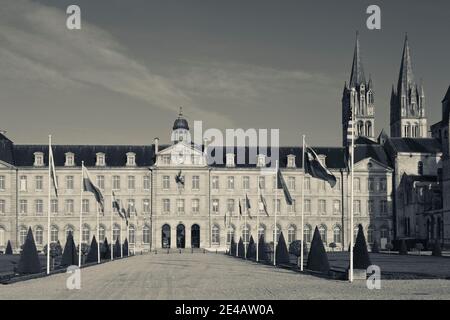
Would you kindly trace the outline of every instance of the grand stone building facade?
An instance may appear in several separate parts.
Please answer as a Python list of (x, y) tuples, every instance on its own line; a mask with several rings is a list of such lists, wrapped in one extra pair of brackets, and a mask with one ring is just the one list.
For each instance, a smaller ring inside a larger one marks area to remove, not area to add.
[[(67, 231), (73, 231), (75, 239), (88, 243), (98, 230), (100, 237), (128, 239), (133, 250), (145, 251), (164, 247), (225, 249), (232, 237), (248, 239), (250, 235), (264, 234), (267, 241), (273, 241), (275, 235), (282, 231), (288, 243), (301, 237), (301, 206), (304, 205), (305, 223), (303, 227), (305, 242), (309, 243), (316, 225), (327, 247), (334, 242), (338, 248), (347, 248), (351, 233), (362, 223), (369, 244), (376, 240), (383, 246), (394, 238), (411, 237), (422, 239), (433, 237), (450, 238), (448, 212), (450, 205), (441, 188), (450, 188), (448, 142), (448, 92), (444, 101), (443, 121), (435, 125), (433, 137), (427, 138), (421, 125), (425, 120), (423, 89), (418, 89), (413, 82), (408, 41), (406, 41), (402, 60), (398, 90), (395, 94), (399, 103), (392, 103), (391, 108), (413, 110), (398, 113), (400, 118), (417, 119), (419, 129), (405, 129), (398, 133), (396, 117), (391, 130), (391, 138), (384, 132), (375, 138), (375, 102), (372, 80), (366, 82), (357, 38), (350, 81), (345, 87), (342, 100), (343, 118), (354, 105), (357, 122), (355, 156), (355, 203), (350, 203), (350, 182), (345, 159), (347, 142), (345, 138), (347, 124), (343, 121), (343, 146), (314, 148), (320, 159), (338, 179), (334, 189), (326, 183), (303, 174), (302, 147), (279, 147), (270, 149), (227, 147), (216, 148), (189, 143), (190, 125), (181, 113), (174, 122), (170, 136), (171, 144), (160, 144), (158, 139), (145, 146), (65, 145), (53, 146), (59, 189), (59, 197), (52, 195), (50, 203), (47, 202), (48, 182), (48, 145), (18, 145), (0, 133), (0, 251), (10, 239), (16, 249), (24, 241), (28, 227), (33, 229), (39, 250), (46, 244), (48, 205), (51, 213), (51, 241), (65, 242)], [(97, 226), (97, 207), (93, 194), (84, 193), (81, 201), (81, 164), (82, 160), (105, 196), (105, 209)], [(278, 154), (279, 164), (294, 200), (293, 206), (287, 205), (281, 192), (275, 189), (275, 177), (263, 170), (273, 164), (273, 154)], [(410, 193), (423, 186), (435, 190), (433, 213), (422, 201), (417, 204), (405, 201), (404, 188)], [(112, 191), (131, 212), (128, 228), (111, 206)], [(426, 232), (432, 227), (430, 221), (438, 216), (447, 233)], [(239, 216), (239, 202), (247, 195), (250, 200), (251, 209)], [(354, 205), (354, 226), (350, 225), (349, 206)], [(262, 193), (266, 200), (268, 215), (259, 200)], [(79, 212), (83, 211), (83, 227), (79, 227)], [(402, 91), (405, 86), (409, 95), (404, 103)], [(177, 183), (175, 176), (183, 177), (184, 185)], [(304, 185), (305, 202), (301, 204), (301, 192)], [(277, 225), (273, 219), (277, 210)], [(237, 161), (244, 154), (245, 161)]]

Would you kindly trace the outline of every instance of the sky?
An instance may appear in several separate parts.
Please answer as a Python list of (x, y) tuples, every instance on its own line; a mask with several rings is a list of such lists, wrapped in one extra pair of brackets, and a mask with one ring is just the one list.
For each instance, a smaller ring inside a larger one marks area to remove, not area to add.
[[(0, 102), (1, 106), (0, 129), (7, 131), (7, 136), (18, 144), (46, 143), (48, 134), (52, 134), (54, 144), (152, 144), (154, 137), (159, 137), (162, 143), (169, 142), (171, 129), (180, 105), (192, 128), (194, 120), (203, 120), (203, 128), (280, 129), (280, 145), (301, 145), (301, 135), (305, 134), (309, 145), (328, 146), (341, 146), (341, 101), (344, 82), (349, 80), (356, 32), (359, 29), (362, 58), (366, 76), (371, 75), (375, 90), (376, 132), (389, 129), (389, 101), (392, 84), (397, 83), (405, 33), (408, 33), (415, 79), (424, 83), (429, 126), (440, 120), (441, 101), (450, 83), (449, 0), (346, 1), (256, 0), (126, 0), (0, 0)], [(66, 25), (66, 8), (73, 3), (81, 7), (82, 30), (67, 30)], [(373, 3), (381, 7), (381, 30), (368, 30), (366, 8)]]

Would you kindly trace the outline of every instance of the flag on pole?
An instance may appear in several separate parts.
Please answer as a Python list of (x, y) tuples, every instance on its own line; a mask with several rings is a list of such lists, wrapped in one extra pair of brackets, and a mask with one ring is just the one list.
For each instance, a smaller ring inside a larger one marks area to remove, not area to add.
[(239, 213), (241, 217), (242, 215), (242, 208), (240, 199), (239, 200), (239, 204), (238, 202), (239, 209)]
[(306, 173), (310, 174), (313, 177), (318, 179), (323, 180), (328, 182), (332, 188), (336, 185), (336, 178), (329, 170), (329, 169), (320, 162), (317, 155), (313, 149), (309, 147), (306, 147), (305, 160), (304, 168)]
[(185, 184), (185, 180), (183, 176), (182, 177), (182, 172), (181, 169), (175, 177), (175, 182), (180, 186), (184, 186)]
[(112, 192), (112, 196), (113, 200), (112, 201), (112, 205), (113, 207), (121, 218), (123, 219), (126, 217), (122, 214), (121, 209), (121, 207), (119, 201), (116, 197), (114, 192)]
[(267, 208), (267, 204), (265, 199), (261, 193), (260, 196), (260, 201), (262, 205), (263, 209), (267, 216), (269, 216), (268, 210)]
[(226, 227), (227, 224), (227, 215), (225, 212), (224, 219), (224, 223)]
[(82, 170), (83, 180), (83, 187), (85, 192), (89, 192), (93, 193), (97, 202), (100, 206), (101, 211), (104, 212), (104, 199), (103, 195), (98, 187), (94, 184), (86, 167), (83, 166)]
[(250, 201), (247, 194), (245, 196), (245, 202), (246, 212), (249, 218), (252, 219), (252, 217), (250, 213), (249, 209), (251, 209)]
[(128, 216), (127, 211), (122, 205), (121, 208), (121, 212), (123, 216), (126, 221), (126, 226), (128, 226)]
[(283, 191), (285, 198), (286, 202), (288, 205), (292, 205), (293, 203), (293, 201), (288, 188), (286, 184), (280, 169), (278, 169), (277, 174), (277, 189), (283, 189)]
[(52, 182), (53, 187), (55, 192), (56, 197), (58, 197), (58, 185), (57, 180), (53, 153), (51, 145), (49, 148), (49, 158), (50, 174)]

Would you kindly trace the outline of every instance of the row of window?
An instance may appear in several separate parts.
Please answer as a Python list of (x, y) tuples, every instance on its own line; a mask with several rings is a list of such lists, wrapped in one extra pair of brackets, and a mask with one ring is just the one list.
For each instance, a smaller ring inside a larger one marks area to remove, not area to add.
[[(225, 208), (226, 212), (232, 214), (236, 212), (237, 205), (238, 201), (234, 199), (227, 199)], [(327, 204), (327, 200), (323, 199), (319, 199), (317, 203), (318, 205), (318, 214), (326, 214), (329, 210)], [(388, 204), (387, 200), (380, 200), (378, 205), (380, 214), (385, 216), (388, 212)], [(162, 199), (162, 209), (163, 213), (167, 214), (171, 212), (171, 199)], [(176, 213), (185, 213), (185, 199), (176, 199)], [(340, 200), (332, 200), (332, 214), (340, 214), (342, 210)], [(218, 199), (212, 199), (212, 211), (215, 215), (221, 213), (220, 200)], [(272, 208), (267, 208), (268, 212), (272, 212), (276, 209), (278, 214), (281, 210), (281, 199), (274, 199)], [(367, 200), (367, 214), (375, 214), (375, 200)], [(354, 200), (354, 214), (362, 214), (362, 209), (361, 200)], [(192, 213), (199, 213), (199, 199), (192, 199), (191, 203)], [(311, 213), (311, 199), (305, 199), (304, 206), (305, 213)], [(292, 213), (297, 212), (296, 204), (296, 200), (293, 200), (293, 205), (287, 205), (287, 212)], [(260, 213), (265, 213), (264, 204), (258, 199), (258, 209)], [(250, 207), (253, 208), (251, 199), (249, 199)]]
[[(50, 229), (50, 241), (53, 243), (63, 240), (64, 243), (70, 231), (74, 234), (75, 227), (69, 226), (64, 229), (64, 238), (60, 240), (60, 231), (58, 227), (53, 225)], [(97, 230), (92, 228), (88, 225), (84, 223), (82, 231), (82, 242), (90, 244), (91, 241), (94, 234), (97, 238)], [(41, 245), (45, 244), (46, 234), (44, 239), (44, 229), (40, 226), (36, 226), (33, 230), (34, 238), (37, 245)], [(144, 225), (142, 228), (142, 244), (149, 244), (151, 231), (149, 225)], [(128, 235), (127, 239), (130, 244), (136, 244), (136, 229), (134, 225), (130, 225), (128, 228)], [(121, 230), (119, 225), (113, 225), (113, 243), (117, 240), (121, 241)], [(22, 226), (19, 231), (19, 240), (21, 245), (24, 244), (27, 236), (28, 228)], [(109, 238), (106, 232), (106, 227), (100, 224), (99, 235), (100, 242), (103, 242), (105, 238)], [(5, 229), (0, 226), (0, 246), (5, 245)]]
[[(337, 244), (342, 244), (343, 238), (342, 229), (340, 225), (335, 225), (332, 230), (332, 241), (329, 242), (328, 235), (328, 227), (322, 223), (318, 228), (322, 241), (326, 244), (333, 242)], [(258, 229), (258, 237), (264, 236), (265, 241), (274, 241), (275, 237), (278, 241), (281, 231), (281, 226), (277, 226), (277, 230), (272, 230), (271, 238), (269, 240), (266, 236), (266, 229), (264, 225), (260, 225)], [(294, 225), (290, 225), (287, 230), (287, 240), (288, 244), (296, 240), (297, 240), (297, 227)], [(303, 238), (305, 243), (311, 243), (313, 229), (310, 224), (305, 224), (303, 232)], [(220, 245), (220, 226), (214, 225), (212, 229), (212, 243), (215, 245)], [(240, 236), (243, 240), (244, 244), (248, 244), (251, 233), (251, 227), (248, 225), (243, 227)], [(227, 231), (226, 245), (230, 244), (231, 239), (238, 240), (235, 236), (236, 229), (234, 226), (230, 226)], [(374, 239), (374, 230), (372, 227), (368, 227), (366, 233), (368, 243), (373, 243)], [(380, 230), (380, 238), (389, 238), (389, 229), (383, 226)], [(354, 233), (354, 242), (355, 240), (359, 229), (355, 226)]]
[[(386, 179), (384, 178), (378, 180), (374, 178), (368, 178), (367, 187), (367, 191), (371, 192), (380, 191), (386, 191)], [(66, 190), (74, 190), (75, 186), (75, 176), (69, 175), (65, 177), (64, 185)], [(36, 191), (44, 191), (44, 176), (35, 176), (34, 183)], [(20, 191), (28, 191), (28, 176), (22, 175), (19, 179), (19, 187)], [(169, 190), (171, 186), (171, 180), (176, 181), (173, 177), (166, 175), (162, 177), (162, 189)], [(287, 184), (290, 191), (295, 191), (297, 188), (297, 177), (287, 176)], [(127, 177), (127, 186), (128, 190), (134, 190), (137, 188), (136, 177), (131, 175)], [(121, 190), (121, 176), (115, 175), (112, 178), (112, 190)], [(243, 176), (241, 185), (243, 190), (249, 190), (251, 187), (251, 178), (248, 176)], [(200, 190), (200, 176), (192, 176), (191, 187), (194, 190)], [(211, 186), (213, 190), (220, 190), (220, 184), (219, 176), (213, 176), (211, 182)], [(234, 190), (236, 185), (234, 176), (228, 176), (226, 187), (229, 190)], [(105, 189), (105, 175), (97, 175), (96, 184), (101, 189)], [(143, 179), (142, 185), (144, 190), (150, 190), (151, 184), (150, 176), (146, 175)], [(354, 190), (358, 192), (362, 191), (361, 184), (361, 178), (354, 178)], [(266, 189), (266, 177), (260, 175), (258, 182), (261, 189)], [(319, 190), (325, 191), (327, 187), (326, 181), (317, 181)], [(305, 190), (311, 191), (311, 178), (305, 177)], [(0, 176), (0, 190), (5, 190), (5, 176)], [(340, 190), (340, 178), (336, 179), (338, 180), (334, 189)], [(275, 176), (273, 178), (273, 186), (276, 186)]]
[[(64, 212), (68, 214), (73, 214), (75, 211), (75, 201), (72, 199), (65, 199), (64, 202)], [(19, 202), (19, 213), (26, 214), (33, 211), (29, 211), (29, 201), (25, 199), (21, 199)], [(34, 201), (34, 212), (37, 214), (44, 214), (44, 200), (38, 199)], [(50, 211), (55, 214), (60, 212), (60, 203), (58, 199), (51, 199), (50, 206)], [(91, 212), (91, 201), (88, 199), (83, 199), (82, 204), (82, 212), (87, 213)], [(126, 203), (127, 204), (126, 208), (128, 208), (133, 214), (133, 212), (137, 214), (136, 203), (135, 199), (128, 199)], [(143, 213), (150, 213), (150, 199), (142, 199), (142, 209)], [(0, 214), (6, 214), (6, 204), (5, 200), (0, 199)], [(98, 202), (94, 201), (94, 205)]]
[[(66, 199), (64, 202), (64, 212), (70, 214), (75, 213), (75, 201), (72, 199)], [(236, 212), (237, 202), (235, 199), (226, 199), (226, 213), (232, 213)], [(34, 201), (34, 212), (37, 214), (44, 214), (44, 200), (38, 199)], [(327, 200), (323, 199), (317, 201), (319, 215), (328, 213)], [(19, 213), (26, 214), (29, 212), (29, 201), (22, 198), (19, 202)], [(380, 200), (378, 204), (379, 208), (378, 210), (381, 215), (388, 214), (388, 204), (386, 200)], [(171, 199), (162, 199), (162, 211), (167, 214), (171, 212)], [(179, 213), (185, 213), (185, 199), (176, 199), (176, 211)], [(341, 200), (332, 200), (332, 213), (337, 214), (341, 213)], [(191, 207), (192, 213), (199, 213), (200, 207), (200, 199), (191, 199)], [(51, 213), (57, 213), (60, 211), (58, 199), (51, 199), (50, 206)], [(376, 212), (375, 200), (367, 200), (367, 213), (372, 214)], [(212, 199), (212, 212), (218, 214), (221, 212), (219, 199)], [(87, 213), (91, 212), (90, 199), (83, 199), (82, 204), (82, 212)], [(150, 213), (150, 199), (142, 199), (142, 209), (143, 213)], [(267, 209), (273, 212), (275, 208), (278, 213), (281, 211), (281, 199), (273, 200), (273, 207)], [(359, 215), (362, 211), (361, 200), (354, 200), (354, 213)], [(126, 208), (130, 208), (133, 212), (137, 212), (136, 203), (135, 199), (128, 199)], [(304, 208), (305, 213), (311, 213), (311, 199), (305, 199)], [(0, 198), (0, 214), (6, 214), (6, 201)], [(296, 201), (294, 199), (293, 204), (286, 207), (289, 213), (297, 212)], [(259, 200), (258, 203), (258, 209), (260, 213), (264, 212), (264, 204)], [(250, 207), (253, 208), (251, 199), (249, 199)]]
[[(42, 152), (35, 152), (34, 155), (34, 166), (44, 166), (44, 153)], [(69, 152), (65, 153), (65, 166), (75, 166), (75, 156), (72, 152)], [(96, 166), (106, 166), (106, 155), (103, 153), (98, 152), (100, 153), (96, 153)], [(136, 154), (132, 152), (128, 152), (126, 155), (127, 157), (126, 166), (135, 166), (136, 164)]]
[[(65, 177), (64, 186), (66, 190), (74, 190), (75, 186), (75, 178), (72, 174)], [(34, 181), (35, 191), (44, 191), (44, 176), (35, 176)], [(19, 187), (20, 191), (28, 191), (28, 176), (22, 175), (19, 179)], [(121, 176), (116, 175), (112, 177), (112, 190), (121, 190)], [(137, 188), (136, 177), (134, 176), (127, 176), (127, 186), (128, 190), (134, 190)], [(97, 186), (101, 189), (105, 189), (105, 175), (97, 175), (96, 180)], [(147, 175), (143, 177), (143, 189), (149, 191), (151, 186), (151, 181), (150, 176)], [(0, 175), (0, 190), (5, 190), (5, 177)], [(59, 176), (57, 176), (58, 187), (62, 187), (59, 183)]]

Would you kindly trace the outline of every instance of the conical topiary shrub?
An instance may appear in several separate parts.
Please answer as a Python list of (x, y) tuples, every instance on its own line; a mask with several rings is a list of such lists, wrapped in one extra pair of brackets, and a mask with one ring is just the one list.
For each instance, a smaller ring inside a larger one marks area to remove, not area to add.
[(245, 258), (245, 248), (242, 237), (241, 237), (238, 244), (238, 256), (241, 258)]
[(439, 240), (436, 240), (434, 245), (433, 248), (432, 252), (432, 256), (440, 257), (442, 256), (442, 252), (440, 242)]
[(374, 241), (371, 247), (371, 252), (374, 253), (379, 253), (380, 248), (378, 243), (377, 240), (374, 240)]
[(73, 239), (72, 232), (69, 232), (67, 238), (62, 257), (60, 265), (65, 266), (78, 265), (78, 254), (76, 246)]
[(247, 250), (247, 254), (246, 258), (249, 259), (255, 260), (256, 258), (256, 246), (254, 241), (253, 236), (251, 236), (249, 242)]
[(266, 246), (265, 239), (264, 235), (260, 235), (262, 236), (259, 239), (258, 246), (257, 251), (258, 249), (258, 260), (261, 261), (267, 261), (269, 258), (266, 251)]
[(327, 255), (317, 226), (316, 226), (308, 255), (307, 264), (306, 268), (310, 270), (326, 273), (328, 273), (330, 268)]
[(354, 257), (353, 263), (353, 267), (356, 269), (367, 269), (371, 264), (371, 263), (364, 234), (363, 228), (361, 224), (359, 224), (358, 227), (358, 231), (355, 243), (353, 255)]
[(121, 257), (121, 246), (118, 238), (117, 238), (113, 248), (113, 255), (115, 258), (120, 257)]
[(276, 248), (276, 263), (279, 264), (287, 264), (290, 262), (288, 249), (282, 232), (281, 231), (279, 238)]
[(234, 240), (234, 236), (231, 240), (230, 245), (230, 250), (229, 252), (230, 256), (235, 256), (236, 254), (236, 242)]
[(12, 246), (10, 241), (9, 239), (5, 250), (5, 255), (12, 255), (13, 253)]
[(123, 245), (123, 256), (128, 256), (129, 248), (128, 241), (126, 237)]
[(110, 246), (106, 237), (105, 238), (101, 246), (101, 259), (103, 259), (107, 260), (111, 259), (111, 250)]
[(94, 235), (92, 239), (88, 254), (86, 259), (86, 263), (91, 263), (98, 262), (98, 243), (97, 243), (95, 235)]
[(406, 246), (406, 241), (403, 239), (402, 239), (400, 244), (399, 255), (407, 255), (408, 253), (407, 244)]
[(29, 228), (25, 243), (24, 243), (19, 262), (17, 271), (21, 274), (32, 274), (41, 272), (41, 266), (34, 239), (31, 228)]

